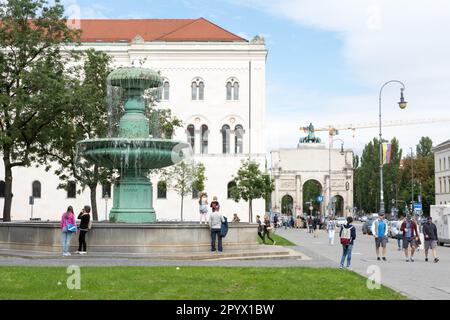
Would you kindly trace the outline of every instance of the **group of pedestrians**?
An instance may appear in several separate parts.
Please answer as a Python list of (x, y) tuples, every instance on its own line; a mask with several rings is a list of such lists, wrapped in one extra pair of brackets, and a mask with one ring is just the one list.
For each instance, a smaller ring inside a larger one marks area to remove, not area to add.
[(270, 237), (270, 233), (273, 227), (272, 227), (270, 219), (270, 216), (266, 214), (264, 217), (264, 221), (262, 223), (260, 215), (256, 215), (256, 222), (258, 225), (258, 236), (260, 237), (264, 244), (266, 244), (266, 242), (265, 238), (267, 237), (272, 243), (274, 246), (277, 242)]
[(81, 211), (77, 217), (80, 221), (79, 228), (77, 226), (76, 220), (73, 208), (72, 206), (69, 206), (66, 212), (62, 215), (60, 223), (62, 243), (63, 256), (69, 256), (72, 254), (69, 252), (70, 246), (70, 242), (72, 237), (75, 233), (79, 232), (79, 245), (78, 249), (77, 254), (87, 254), (87, 250), (86, 235), (91, 228), (92, 224), (90, 214), (91, 208), (87, 204)]
[[(403, 249), (404, 251), (406, 262), (414, 262), (414, 254), (421, 244), (419, 227), (414, 217), (407, 216), (399, 221), (397, 229), (397, 242), (399, 250)], [(377, 260), (387, 261), (386, 254), (386, 250), (388, 239), (388, 222), (385, 217), (385, 213), (380, 213), (378, 217), (372, 224), (372, 233), (375, 239), (376, 252), (377, 256)], [(428, 253), (431, 248), (435, 264), (439, 261), (436, 250), (438, 238), (437, 229), (431, 217), (427, 217), (427, 222), (423, 225), (423, 229), (425, 253), (425, 261), (428, 261)]]

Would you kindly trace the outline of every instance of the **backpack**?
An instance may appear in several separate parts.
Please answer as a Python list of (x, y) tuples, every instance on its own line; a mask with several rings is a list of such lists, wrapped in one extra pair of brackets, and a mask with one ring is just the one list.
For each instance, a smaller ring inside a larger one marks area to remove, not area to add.
[(340, 241), (342, 245), (349, 245), (351, 241), (351, 231), (353, 227), (352, 225), (350, 228), (345, 228), (345, 226), (341, 227), (343, 228), (341, 234)]
[(227, 235), (228, 229), (228, 222), (226, 217), (224, 215), (223, 217), (224, 221), (221, 224), (221, 228), (220, 235), (221, 237), (225, 237)]

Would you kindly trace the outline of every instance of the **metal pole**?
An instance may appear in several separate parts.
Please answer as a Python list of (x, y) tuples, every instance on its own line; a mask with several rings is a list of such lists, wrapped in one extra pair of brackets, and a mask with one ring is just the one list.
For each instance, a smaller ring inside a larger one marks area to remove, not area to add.
[(331, 206), (331, 147), (333, 140), (334, 139), (330, 139), (329, 144), (329, 173), (328, 190), (328, 201), (327, 216), (330, 216)]
[(379, 169), (380, 173), (380, 207), (379, 211), (380, 213), (384, 213), (384, 205), (383, 184), (383, 168), (382, 147), (382, 132), (381, 103), (381, 88), (379, 98), (379, 143), (380, 161), (380, 165)]
[(411, 151), (411, 174), (412, 172), (411, 179), (412, 186), (411, 193), (411, 208), (413, 212), (414, 196), (414, 175), (413, 158), (413, 151), (412, 147), (410, 147)]
[(382, 147), (382, 128), (381, 107), (381, 102), (382, 92), (385, 86), (389, 84), (394, 82), (398, 83), (402, 86), (403, 90), (405, 89), (405, 85), (400, 81), (396, 80), (390, 80), (382, 85), (382, 86), (379, 93), (379, 140), (380, 148), (379, 146), (380, 158), (380, 208), (379, 213), (384, 213), (385, 212), (384, 208), (384, 204), (383, 183), (383, 166)]

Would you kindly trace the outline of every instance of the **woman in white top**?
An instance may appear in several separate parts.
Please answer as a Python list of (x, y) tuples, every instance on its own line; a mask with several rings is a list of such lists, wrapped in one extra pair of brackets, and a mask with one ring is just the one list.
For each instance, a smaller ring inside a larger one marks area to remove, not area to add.
[(207, 216), (208, 210), (208, 198), (206, 193), (202, 193), (200, 196), (199, 203), (200, 223), (201, 225), (203, 220), (206, 225), (208, 222)]

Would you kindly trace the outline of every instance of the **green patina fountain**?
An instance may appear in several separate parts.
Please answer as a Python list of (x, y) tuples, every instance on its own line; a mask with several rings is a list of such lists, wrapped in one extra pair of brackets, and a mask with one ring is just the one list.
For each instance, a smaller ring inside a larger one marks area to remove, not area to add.
[(147, 176), (150, 169), (155, 169), (170, 166), (182, 161), (189, 152), (190, 148), (189, 144), (166, 139), (155, 139), (149, 137), (149, 121), (144, 114), (145, 110), (145, 102), (143, 96), (145, 90), (162, 86), (162, 80), (158, 73), (150, 69), (134, 67), (120, 68), (110, 73), (107, 80), (109, 85), (123, 89), (123, 100), (125, 113), (120, 120), (117, 137), (85, 140), (78, 142), (79, 154), (89, 161), (103, 167), (117, 169), (120, 174), (120, 178), (114, 187), (113, 204), (109, 218), (111, 222), (138, 223), (156, 222), (156, 215), (152, 203), (152, 183)]

